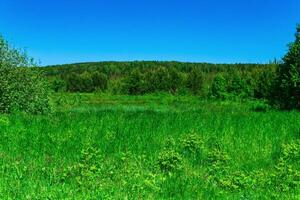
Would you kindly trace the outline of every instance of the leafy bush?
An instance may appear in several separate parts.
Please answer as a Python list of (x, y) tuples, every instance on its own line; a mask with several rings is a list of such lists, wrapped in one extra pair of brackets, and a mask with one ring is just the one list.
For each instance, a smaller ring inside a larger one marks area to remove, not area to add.
[(58, 177), (58, 181), (63, 183), (69, 181), (76, 180), (77, 187), (78, 191), (86, 188), (90, 188), (99, 187), (100, 183), (99, 178), (101, 174), (103, 167), (102, 168), (103, 159), (98, 149), (94, 147), (87, 147), (87, 148), (81, 150), (81, 157), (79, 162), (65, 168), (60, 172)]
[(186, 138), (181, 139), (181, 146), (184, 151), (190, 153), (196, 153), (200, 151), (202, 146), (204, 142), (202, 140), (197, 134), (193, 133), (192, 133), (185, 137)]
[(177, 169), (180, 169), (182, 160), (182, 158), (179, 153), (174, 150), (170, 149), (165, 149), (159, 154), (158, 163), (158, 164), (161, 170), (165, 172), (169, 172), (173, 171)]
[(17, 110), (22, 111), (29, 113), (44, 113), (50, 110), (48, 87), (46, 83), (43, 79), (40, 73), (33, 67), (35, 66), (32, 59), (29, 59), (26, 54), (20, 51), (9, 46), (7, 42), (0, 36), (0, 113), (10, 113)]

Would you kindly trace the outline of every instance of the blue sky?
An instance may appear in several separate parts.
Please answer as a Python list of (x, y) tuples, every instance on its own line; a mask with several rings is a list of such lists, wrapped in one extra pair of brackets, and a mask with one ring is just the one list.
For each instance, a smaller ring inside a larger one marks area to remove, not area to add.
[(11, 43), (17, 47), (26, 49), (31, 56), (40, 61), (42, 65), (92, 61), (114, 60), (118, 61), (143, 60), (169, 60), (199, 62), (228, 63), (246, 62), (259, 63), (266, 63), (274, 58), (281, 59), (287, 49), (287, 44), (293, 40), (296, 23), (300, 23), (300, 0), (294, 0), (147, 0), (22, 0), (0, 0), (0, 33)]

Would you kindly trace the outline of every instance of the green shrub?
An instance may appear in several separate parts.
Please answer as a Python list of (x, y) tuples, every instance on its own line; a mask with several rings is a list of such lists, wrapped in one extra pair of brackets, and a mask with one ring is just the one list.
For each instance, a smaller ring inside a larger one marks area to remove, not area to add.
[(196, 153), (200, 151), (204, 142), (203, 141), (197, 134), (193, 133), (192, 133), (181, 139), (181, 146), (184, 152), (191, 153)]
[(39, 72), (33, 67), (35, 66), (32, 60), (28, 58), (26, 54), (20, 51), (9, 46), (7, 42), (0, 36), (0, 113), (10, 113), (14, 111), (23, 111), (29, 113), (44, 113), (50, 110), (48, 86), (44, 80)]
[(170, 172), (175, 170), (180, 169), (182, 161), (182, 158), (179, 153), (174, 150), (170, 149), (164, 149), (159, 155), (158, 161), (158, 165), (163, 172)]

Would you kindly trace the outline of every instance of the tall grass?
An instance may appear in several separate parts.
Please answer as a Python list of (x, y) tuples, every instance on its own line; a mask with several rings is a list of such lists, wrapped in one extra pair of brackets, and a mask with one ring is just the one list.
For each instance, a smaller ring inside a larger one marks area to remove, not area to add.
[[(7, 199), (125, 199), (241, 199), (274, 198), (297, 199), (299, 195), (299, 156), (300, 148), (297, 142), (300, 138), (300, 113), (295, 111), (287, 112), (272, 110), (265, 112), (256, 112), (252, 109), (257, 103), (221, 102), (200, 101), (194, 97), (182, 97), (162, 96), (156, 99), (154, 96), (138, 97), (116, 96), (106, 97), (102, 95), (82, 95), (74, 106), (62, 106), (57, 112), (44, 116), (35, 116), (22, 114), (2, 115), (0, 121), (0, 199)], [(277, 171), (283, 159), (283, 167), (293, 172)], [(292, 157), (284, 160), (283, 153), (286, 149)], [(70, 102), (74, 97), (66, 96), (64, 102)], [(163, 170), (164, 165), (168, 166), (168, 170)]]

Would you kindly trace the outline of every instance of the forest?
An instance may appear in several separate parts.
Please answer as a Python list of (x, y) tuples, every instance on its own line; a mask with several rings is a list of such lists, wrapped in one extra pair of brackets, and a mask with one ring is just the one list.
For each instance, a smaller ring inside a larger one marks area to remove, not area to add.
[(270, 92), (275, 85), (276, 72), (280, 63), (276, 61), (266, 64), (221, 64), (199, 63), (160, 62), (139, 61), (141, 62), (106, 62), (84, 63), (50, 66), (39, 68), (51, 82), (51, 88), (56, 92), (108, 92), (112, 94), (117, 94), (140, 95), (160, 92), (164, 92), (176, 95), (184, 94), (195, 95), (204, 98), (246, 98), (267, 99), (271, 97)]

